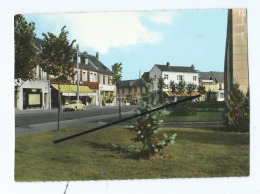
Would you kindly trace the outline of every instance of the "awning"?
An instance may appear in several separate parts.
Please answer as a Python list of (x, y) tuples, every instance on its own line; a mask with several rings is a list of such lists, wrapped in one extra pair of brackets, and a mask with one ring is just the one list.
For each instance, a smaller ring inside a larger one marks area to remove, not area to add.
[(189, 94), (185, 91), (181, 93), (177, 92), (173, 93), (169, 91), (167, 91), (164, 93), (168, 96), (195, 96), (201, 94), (197, 91), (194, 91), (190, 94)]
[[(60, 85), (60, 90), (63, 96), (76, 96), (77, 94), (77, 85), (61, 84)], [(82, 96), (91, 95), (95, 94), (88, 86), (84, 86), (80, 85), (79, 88), (79, 95)], [(51, 84), (53, 88), (56, 88), (54, 89), (58, 90), (58, 84)]]

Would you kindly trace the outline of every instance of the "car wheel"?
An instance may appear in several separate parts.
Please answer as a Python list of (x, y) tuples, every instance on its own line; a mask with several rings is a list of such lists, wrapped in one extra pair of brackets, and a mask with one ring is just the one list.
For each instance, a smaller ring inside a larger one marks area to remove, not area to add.
[(75, 107), (74, 111), (77, 111), (77, 107)]

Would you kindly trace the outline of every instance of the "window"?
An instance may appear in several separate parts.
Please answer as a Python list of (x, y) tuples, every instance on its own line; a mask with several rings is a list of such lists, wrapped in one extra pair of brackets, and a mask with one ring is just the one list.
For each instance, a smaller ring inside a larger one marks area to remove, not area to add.
[(184, 80), (184, 75), (177, 75), (177, 80)]
[(108, 84), (108, 77), (109, 76), (105, 75), (105, 84)]
[(90, 82), (97, 82), (97, 74), (95, 73), (90, 73)]
[(99, 82), (101, 84), (103, 84), (103, 75), (101, 73), (100, 75), (99, 79), (100, 77)]
[(84, 71), (82, 73), (82, 81), (87, 81), (87, 73), (88, 72)]
[(224, 98), (224, 93), (220, 93), (220, 98)]
[(197, 81), (197, 76), (193, 76), (193, 81)]
[(168, 74), (165, 74), (164, 77), (164, 79), (168, 80)]

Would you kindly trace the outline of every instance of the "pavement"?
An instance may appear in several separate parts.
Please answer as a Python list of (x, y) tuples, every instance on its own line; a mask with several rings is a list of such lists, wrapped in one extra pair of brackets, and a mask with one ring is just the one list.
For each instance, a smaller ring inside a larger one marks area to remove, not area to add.
[[(60, 120), (59, 129), (61, 129), (74, 126), (85, 126), (97, 124), (100, 125), (106, 124), (106, 122), (110, 119), (118, 118), (118, 113), (114, 113), (116, 114), (103, 115), (88, 117), (84, 118), (61, 121)], [(58, 124), (56, 120), (55, 122), (51, 122), (39, 124), (35, 124), (24, 126), (19, 126), (15, 127), (15, 134), (16, 136), (21, 135), (36, 133), (53, 130), (57, 130), (57, 126)], [(130, 116), (135, 114), (133, 110), (128, 112), (122, 112), (121, 115), (124, 116)], [(28, 111), (43, 111), (41, 110), (25, 110)], [(24, 111), (22, 114), (26, 114)], [(44, 110), (47, 111), (49, 110)]]
[[(109, 120), (113, 119), (114, 120), (118, 118), (118, 113), (114, 113), (116, 114), (102, 115), (94, 116), (83, 118), (70, 120), (60, 121), (59, 128), (61, 129), (74, 126), (86, 126), (97, 125), (102, 125), (106, 124)], [(15, 127), (15, 134), (16, 136), (29, 134), (36, 133), (53, 130), (57, 130), (57, 121), (53, 122), (52, 122), (40, 124), (34, 124), (26, 126), (19, 126)], [(183, 127), (224, 127), (224, 125), (223, 121), (216, 121), (214, 122), (163, 122), (164, 126)], [(135, 114), (134, 110), (128, 112), (122, 112), (122, 117), (131, 116)], [(134, 123), (129, 123), (126, 122), (122, 123), (117, 125), (134, 125)], [(28, 113), (32, 111), (40, 111), (42, 112), (43, 110), (26, 110)], [(21, 114), (26, 114), (26, 112), (22, 110)], [(51, 110), (46, 110), (48, 109), (44, 110), (44, 111), (48, 112), (49, 111), (53, 111), (53, 109)], [(19, 111), (16, 111), (16, 114), (19, 114)]]

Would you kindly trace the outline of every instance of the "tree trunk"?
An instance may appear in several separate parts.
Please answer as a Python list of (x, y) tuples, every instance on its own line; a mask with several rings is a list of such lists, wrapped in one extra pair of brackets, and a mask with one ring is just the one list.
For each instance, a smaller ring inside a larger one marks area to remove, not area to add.
[(119, 92), (119, 88), (117, 87), (118, 98), (119, 106), (119, 119), (121, 119), (121, 100)]
[(61, 100), (60, 85), (60, 81), (58, 81), (58, 119), (57, 130), (59, 130), (60, 126), (59, 127), (60, 121), (60, 114)]

